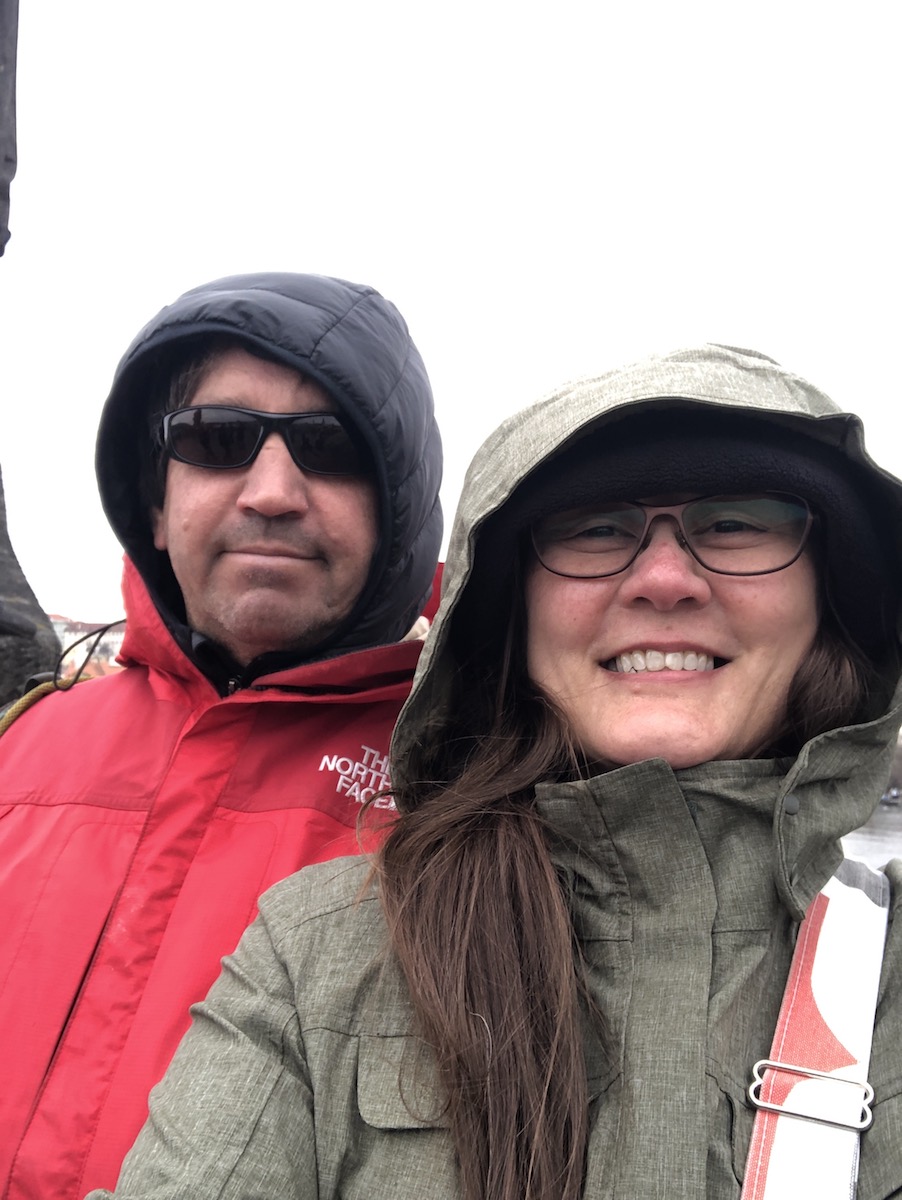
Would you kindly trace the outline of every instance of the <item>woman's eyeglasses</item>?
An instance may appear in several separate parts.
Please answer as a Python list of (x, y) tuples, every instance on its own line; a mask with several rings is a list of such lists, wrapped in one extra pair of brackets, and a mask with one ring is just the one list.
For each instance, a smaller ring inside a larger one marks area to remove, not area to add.
[(197, 405), (176, 410), (165, 415), (162, 422), (164, 449), (172, 458), (190, 465), (213, 469), (229, 469), (247, 466), (253, 462), (266, 439), (274, 430), (282, 437), (295, 464), (303, 471), (326, 475), (360, 475), (368, 472), (366, 458), (337, 415), (330, 413), (275, 414), (220, 405)]
[(634, 502), (604, 502), (550, 515), (532, 526), (532, 540), (539, 562), (552, 573), (571, 578), (601, 578), (625, 571), (649, 543), (652, 522), (664, 516), (675, 520), (677, 542), (705, 568), (719, 574), (751, 576), (776, 572), (794, 563), (804, 548), (814, 519), (806, 500), (790, 495), (769, 493), (704, 497), (671, 506), (652, 506)]

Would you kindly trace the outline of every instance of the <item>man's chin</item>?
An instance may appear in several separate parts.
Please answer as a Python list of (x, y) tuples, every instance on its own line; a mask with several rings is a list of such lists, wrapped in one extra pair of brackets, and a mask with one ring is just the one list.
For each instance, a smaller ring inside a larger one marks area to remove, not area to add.
[(310, 655), (329, 640), (344, 621), (347, 614), (343, 612), (340, 617), (311, 614), (301, 622), (296, 608), (289, 613), (272, 611), (272, 606), (261, 606), (256, 612), (242, 612), (240, 620), (217, 623), (216, 633), (211, 629), (208, 635), (224, 646), (241, 665), (245, 666), (262, 655), (270, 653), (281, 653), (304, 657)]

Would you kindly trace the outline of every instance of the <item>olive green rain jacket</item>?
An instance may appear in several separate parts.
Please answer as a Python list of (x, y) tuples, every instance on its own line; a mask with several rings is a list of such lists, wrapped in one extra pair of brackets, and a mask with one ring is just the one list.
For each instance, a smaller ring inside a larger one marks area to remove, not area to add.
[[(754, 1115), (746, 1096), (754, 1061), (768, 1056), (798, 925), (810, 901), (841, 860), (839, 837), (865, 823), (884, 787), (902, 713), (898, 693), (893, 707), (876, 721), (814, 737), (794, 760), (719, 761), (676, 772), (654, 759), (575, 782), (544, 785), (537, 789), (598, 1004), (609, 1026), (607, 1049), (586, 1042), (591, 1105), (585, 1196), (602, 1200), (738, 1200)], [(451, 1144), (442, 1122), (442, 1095), (429, 1051), (411, 1033), (411, 1009), (400, 974), (384, 952), (384, 927), (377, 897), (358, 898), (367, 870), (359, 860), (340, 860), (307, 869), (272, 889), (186, 1037), (163, 1084), (152, 1093), (150, 1120), (125, 1164), (116, 1195), (132, 1200), (450, 1200), (459, 1196)], [(837, 417), (834, 405), (808, 385), (759, 357), (708, 346), (571, 386), (504, 426), (477, 456), (467, 481), (445, 575), (443, 608), (425, 649), (421, 672), (396, 733), (392, 771), (403, 776), (405, 751), (427, 719), (440, 722), (447, 709), (447, 681), (456, 664), (447, 623), (466, 585), (480, 524), (530, 468), (610, 407), (665, 396), (786, 413), (872, 471), (898, 513), (900, 486), (865, 459), (855, 418)], [(863, 1135), (858, 1200), (902, 1198), (902, 919), (890, 924), (870, 1074), (876, 1097), (873, 1127)], [(898, 906), (902, 863), (889, 870)]]

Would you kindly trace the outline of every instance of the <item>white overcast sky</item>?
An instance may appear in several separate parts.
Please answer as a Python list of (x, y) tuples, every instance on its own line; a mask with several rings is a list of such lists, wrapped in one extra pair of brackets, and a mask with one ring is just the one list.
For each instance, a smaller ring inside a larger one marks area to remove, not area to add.
[(467, 461), (500, 419), (567, 377), (612, 367), (652, 351), (709, 339), (757, 348), (806, 375), (866, 421), (870, 451), (881, 464), (902, 473), (899, 371), (902, 262), (900, 124), (902, 6), (898, 0), (710, 2), (427, 0), (20, 0), (18, 87), (19, 170), (12, 189), (11, 240), (0, 263), (0, 454), (13, 547), (44, 609), (97, 623), (121, 616), (119, 548), (106, 526), (93, 484), (93, 438), (114, 367), (139, 326), (183, 290), (222, 275), (256, 269), (315, 271), (373, 284), (402, 310), (430, 370), (446, 449), (445, 503), (448, 525)]

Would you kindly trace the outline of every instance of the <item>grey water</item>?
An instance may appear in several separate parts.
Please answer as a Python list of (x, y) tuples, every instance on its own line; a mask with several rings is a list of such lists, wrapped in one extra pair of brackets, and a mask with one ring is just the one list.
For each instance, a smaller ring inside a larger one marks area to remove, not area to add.
[(902, 803), (888, 804), (881, 801), (868, 823), (843, 839), (843, 846), (846, 854), (863, 859), (875, 868), (881, 868), (893, 857), (902, 857)]

